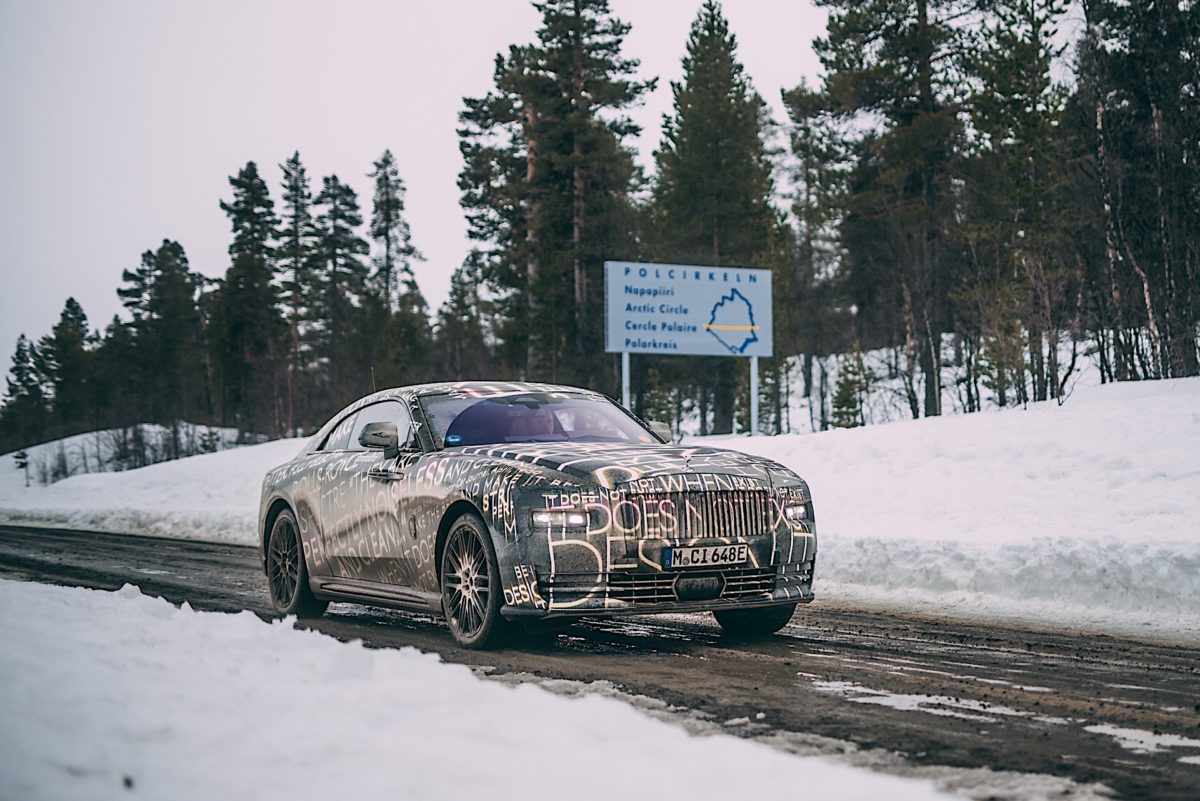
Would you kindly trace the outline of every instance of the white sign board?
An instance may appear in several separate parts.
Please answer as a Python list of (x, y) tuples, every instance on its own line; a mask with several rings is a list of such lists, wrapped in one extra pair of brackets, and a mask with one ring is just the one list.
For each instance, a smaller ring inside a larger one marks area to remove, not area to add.
[(770, 357), (773, 349), (771, 275), (769, 270), (623, 262), (605, 262), (606, 351), (666, 355), (696, 355)]

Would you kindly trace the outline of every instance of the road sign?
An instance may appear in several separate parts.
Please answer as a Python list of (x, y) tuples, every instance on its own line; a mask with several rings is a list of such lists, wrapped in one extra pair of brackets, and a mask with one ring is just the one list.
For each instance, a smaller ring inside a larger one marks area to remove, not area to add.
[(771, 271), (755, 269), (619, 262), (605, 262), (606, 301), (606, 351), (611, 352), (646, 353), (662, 355), (771, 356), (773, 347), (772, 322)]
[(773, 355), (771, 274), (770, 270), (606, 261), (605, 267), (606, 351), (622, 353), (622, 403), (630, 407), (629, 366), (630, 354), (738, 356), (750, 358), (751, 433), (758, 433), (758, 357)]

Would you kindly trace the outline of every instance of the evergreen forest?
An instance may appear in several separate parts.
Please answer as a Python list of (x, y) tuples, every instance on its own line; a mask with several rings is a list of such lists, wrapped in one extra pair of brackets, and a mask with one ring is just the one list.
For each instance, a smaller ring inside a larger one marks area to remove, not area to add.
[[(489, 92), (463, 99), (459, 117), (460, 199), (473, 247), (452, 273), (446, 303), (431, 310), (414, 276), (421, 234), (408, 225), (403, 164), (422, 154), (384, 152), (371, 164), (344, 166), (370, 175), (374, 194), (364, 199), (336, 175), (309, 176), (300, 153), (280, 154), (283, 184), (269, 185), (254, 162), (232, 166), (226, 194), (212, 202), (229, 220), (228, 258), (217, 280), (194, 270), (182, 241), (152, 242), (114, 282), (125, 313), (106, 321), (91, 320), (72, 297), (49, 333), (16, 341), (0, 407), (0, 453), (83, 431), (180, 422), (234, 428), (245, 442), (309, 433), (345, 404), (377, 388), (455, 379), (533, 380), (584, 386), (619, 396), (619, 355), (604, 352), (603, 263), (612, 260), (765, 268), (774, 274), (775, 356), (762, 362), (761, 425), (767, 434), (797, 429), (793, 399), (809, 398), (806, 427), (861, 426), (873, 379), (897, 387), (905, 414), (917, 417), (1058, 399), (1085, 362), (1106, 382), (1200, 375), (1200, 4), (1179, 0), (994, 0), (819, 0), (829, 19), (813, 43), (823, 68), (819, 85), (800, 80), (781, 94), (786, 119), (774, 119), (739, 57), (737, 38), (716, 0), (699, 5), (650, 171), (637, 166), (631, 112), (657, 84), (625, 50), (629, 27), (601, 0), (539, 0), (540, 28), (495, 57)], [(747, 430), (749, 379), (742, 358), (634, 356), (634, 412), (706, 434)], [(868, 369), (863, 353), (884, 354)]]

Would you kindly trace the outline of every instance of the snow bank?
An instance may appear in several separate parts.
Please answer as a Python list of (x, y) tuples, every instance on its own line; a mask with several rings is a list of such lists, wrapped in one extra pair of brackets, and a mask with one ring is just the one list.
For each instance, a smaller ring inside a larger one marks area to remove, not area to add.
[(185, 456), (237, 447), (238, 429), (203, 426), (180, 421), (174, 428), (155, 424), (140, 424), (133, 426), (95, 431), (71, 436), (24, 448), (28, 463), (28, 471), (16, 470), (15, 452), (0, 455), (0, 491), (30, 482), (45, 485), (79, 474), (99, 472), (115, 472), (166, 461), (176, 455)]
[(307, 440), (287, 439), (171, 461), (120, 473), (97, 473), (74, 476), (49, 486), (26, 488), (9, 480), (0, 484), (0, 522), (213, 540), (255, 545), (258, 508), (263, 477), (267, 471), (297, 455)]
[(816, 587), (819, 598), (973, 616), (982, 615), (1113, 631), (1200, 636), (1200, 378), (1080, 388), (1062, 408), (1048, 402), (1020, 409), (903, 422), (820, 434), (692, 440), (766, 456), (795, 469), (809, 481), (814, 496), (820, 541)]
[(115, 593), (0, 581), (0, 639), (22, 647), (0, 649), (0, 717), (0, 797), (16, 799), (211, 799), (340, 797), (406, 799), (565, 797), (576, 799), (715, 799), (767, 797), (797, 786), (813, 797), (848, 799), (947, 799), (928, 781), (881, 775), (815, 758), (794, 756), (729, 735), (695, 737), (613, 699), (591, 696), (567, 699), (527, 683), (516, 687), (480, 680), (465, 667), (448, 665), (412, 649), (374, 651), (293, 627), (290, 621), (267, 624), (251, 614), (199, 613), (142, 595), (130, 585)]

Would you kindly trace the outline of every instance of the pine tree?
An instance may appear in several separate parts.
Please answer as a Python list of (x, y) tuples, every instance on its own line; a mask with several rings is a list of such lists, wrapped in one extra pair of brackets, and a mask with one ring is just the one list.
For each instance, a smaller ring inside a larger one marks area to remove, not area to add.
[(280, 434), (285, 428), (282, 418), (280, 382), (283, 346), (283, 326), (278, 307), (278, 291), (274, 281), (274, 245), (278, 224), (267, 186), (259, 175), (254, 161), (249, 163), (228, 181), (233, 189), (232, 202), (221, 201), (221, 207), (230, 220), (233, 238), (229, 248), (231, 264), (215, 293), (211, 321), (211, 348), (223, 419), (245, 432)]
[(302, 422), (312, 424), (306, 374), (306, 367), (312, 354), (312, 344), (309, 340), (312, 308), (318, 291), (314, 274), (318, 250), (319, 235), (312, 217), (312, 199), (309, 181), (297, 151), (280, 168), (284, 175), (282, 201), (283, 211), (276, 251), (276, 268), (280, 276), (283, 314), (288, 327), (288, 363), (286, 385), (286, 428), (294, 433)]
[(157, 422), (177, 428), (178, 422), (208, 419), (211, 415), (211, 402), (208, 392), (208, 363), (203, 316), (198, 302), (205, 285), (204, 277), (191, 271), (185, 251), (177, 241), (164, 240), (158, 249), (145, 252), (137, 270), (122, 272), (126, 285), (117, 291), (132, 318), (129, 328), (131, 342), (127, 361), (121, 367), (121, 375), (140, 389), (129, 398), (132, 404), (124, 413), (136, 417), (138, 422)]
[(465, 109), (459, 114), (459, 146), (465, 165), (459, 175), (460, 203), (468, 224), (468, 236), (474, 241), (482, 278), (496, 296), (498, 351), (508, 373), (528, 376), (533, 347), (530, 328), (534, 304), (529, 296), (530, 278), (537, 275), (537, 263), (533, 251), (537, 240), (529, 218), (537, 210), (540, 195), (530, 191), (537, 153), (529, 146), (525, 131), (537, 118), (532, 106), (513, 87), (524, 70), (527, 48), (511, 47), (507, 56), (497, 54), (494, 67), (495, 90), (483, 98), (464, 98)]
[(1200, 371), (1196, 325), (1200, 317), (1200, 141), (1200, 102), (1196, 88), (1200, 83), (1200, 8), (1194, 3), (1097, 0), (1083, 4), (1087, 30), (1079, 81), (1092, 103), (1093, 146), (1105, 229), (1108, 282), (1114, 308), (1125, 320), (1126, 358), (1120, 374), (1152, 376), (1193, 375)]
[(220, 201), (220, 207), (230, 219), (234, 238), (227, 251), (235, 261), (239, 256), (251, 259), (261, 268), (271, 268), (274, 254), (274, 243), (278, 234), (278, 221), (267, 185), (258, 172), (256, 163), (250, 160), (236, 175), (228, 178), (233, 191), (232, 202)]
[(801, 354), (802, 393), (812, 407), (815, 356), (832, 352), (838, 333), (851, 327), (840, 311), (846, 304), (839, 302), (842, 288), (838, 281), (839, 244), (837, 240), (838, 211), (844, 190), (846, 154), (842, 152), (843, 132), (839, 130), (824, 95), (803, 82), (781, 94), (790, 120), (789, 143), (792, 160), (792, 210), (796, 225), (794, 260), (791, 269), (775, 276), (774, 290), (777, 300), (774, 319), (776, 347), (782, 354)]
[(117, 288), (117, 294), (123, 305), (131, 315), (134, 325), (139, 326), (149, 315), (150, 297), (155, 276), (156, 263), (154, 251), (148, 250), (143, 252), (139, 266), (133, 270), (123, 270), (122, 275), (123, 286)]
[[(1009, 372), (1012, 337), (1026, 333), (1032, 401), (1057, 397), (1059, 388), (1059, 337), (1067, 316), (1076, 317), (1066, 302), (1079, 296), (1075, 260), (1066, 257), (1067, 235), (1082, 223), (1073, 219), (1067, 194), (1068, 164), (1065, 142), (1059, 132), (1067, 93), (1051, 79), (1051, 65), (1063, 50), (1055, 41), (1055, 23), (1067, 9), (1062, 0), (1002, 0), (990, 6), (985, 41), (971, 61), (980, 85), (971, 100), (973, 125), (980, 136), (973, 159), (968, 164), (963, 220), (958, 232), (970, 242), (971, 272), (963, 277), (961, 295), (970, 302), (959, 314), (969, 326), (963, 338), (972, 344), (978, 341), (973, 331), (984, 330), (993, 370)], [(1016, 384), (1025, 391), (1018, 351)], [(998, 398), (1007, 399), (1001, 382)]]
[(42, 338), (37, 350), (42, 356), (46, 378), (51, 388), (53, 415), (57, 430), (64, 434), (82, 430), (90, 420), (89, 410), (91, 406), (91, 353), (89, 349), (89, 332), (87, 318), (82, 308), (74, 298), (68, 298), (58, 321), (51, 334)]
[(377, 386), (419, 383), (427, 378), (431, 341), (428, 305), (415, 280), (411, 263), (424, 259), (412, 243), (410, 227), (404, 217), (405, 188), (390, 150), (385, 150), (369, 177), (374, 179), (373, 209), (370, 232), (377, 246), (371, 284), (382, 308), (376, 314), (383, 320), (370, 335)]
[(6, 393), (0, 415), (7, 443), (28, 445), (41, 442), (45, 436), (49, 419), (49, 406), (43, 380), (37, 369), (37, 348), (22, 334), (18, 338), (11, 362), (10, 372), (6, 379)]
[(405, 185), (399, 174), (394, 157), (390, 150), (385, 150), (379, 159), (373, 163), (374, 170), (367, 176), (374, 180), (373, 211), (369, 233), (379, 249), (373, 259), (374, 273), (372, 277), (388, 311), (394, 311), (397, 305), (410, 304), (413, 308), (426, 305), (416, 284), (412, 262), (425, 260), (412, 243), (410, 227), (405, 218)]
[(155, 253), (155, 275), (148, 303), (149, 320), (138, 336), (138, 351), (150, 357), (151, 387), (151, 421), (171, 425), (174, 436), (172, 443), (173, 457), (179, 453), (178, 426), (179, 421), (197, 422), (211, 415), (211, 404), (208, 397), (207, 364), (203, 319), (198, 302), (204, 286), (204, 278), (191, 270), (184, 248), (177, 242), (166, 240)]
[[(649, 242), (657, 260), (675, 263), (736, 266), (753, 266), (766, 255), (776, 234), (777, 219), (769, 201), (774, 187), (763, 137), (765, 105), (754, 91), (736, 55), (736, 41), (716, 0), (707, 0), (697, 15), (688, 37), (683, 83), (673, 83), (674, 111), (664, 120), (663, 139), (656, 154), (657, 169)], [(691, 373), (700, 389), (701, 433), (709, 433), (707, 412), (710, 399), (713, 411), (712, 433), (732, 432), (734, 404), (744, 363), (726, 358), (696, 359)]]
[(947, 236), (955, 215), (954, 173), (961, 150), (962, 131), (957, 112), (966, 95), (964, 56), (971, 52), (971, 0), (820, 0), (829, 11), (826, 36), (813, 43), (826, 71), (824, 90), (830, 109), (841, 116), (851, 134), (847, 145), (855, 162), (849, 178), (841, 235), (850, 286), (859, 310), (884, 337), (905, 339), (911, 357), (918, 359), (924, 379), (923, 413), (931, 415), (941, 413), (941, 335), (949, 327), (948, 293), (953, 284), (957, 251)]
[(833, 401), (833, 413), (832, 426), (838, 428), (849, 428), (865, 426), (865, 403), (873, 378), (870, 372), (865, 367), (861, 348), (856, 344), (853, 352), (849, 357), (842, 360)]
[(127, 426), (145, 421), (141, 409), (143, 386), (135, 377), (140, 359), (134, 326), (114, 316), (105, 330), (93, 355), (92, 366), (92, 400), (93, 418), (90, 426), (94, 430)]
[(323, 179), (323, 187), (315, 202), (319, 210), (316, 223), (319, 235), (317, 268), (314, 275), (317, 292), (313, 299), (314, 353), (327, 377), (326, 409), (337, 408), (371, 387), (369, 356), (373, 349), (369, 337), (373, 320), (382, 304), (377, 304), (374, 316), (368, 302), (372, 299), (368, 286), (369, 270), (363, 259), (368, 252), (368, 243), (357, 233), (363, 222), (355, 191), (332, 174)]
[(438, 313), (434, 348), (441, 377), (456, 380), (493, 378), (495, 369), (484, 334), (485, 323), (481, 311), (480, 287), (481, 275), (479, 253), (474, 250), (452, 275), (448, 297)]
[(602, 357), (602, 261), (635, 255), (634, 216), (628, 196), (639, 175), (623, 142), (638, 130), (623, 113), (652, 85), (632, 79), (637, 63), (620, 55), (629, 26), (611, 17), (606, 0), (549, 0), (534, 5), (543, 16), (535, 45), (514, 48), (496, 60), (495, 91), (483, 99), (467, 99), (459, 136), (466, 165), (459, 179), (472, 238), (488, 244), (486, 280), (499, 297), (504, 317), (498, 332), (516, 372), (529, 377), (613, 388), (612, 360)]

